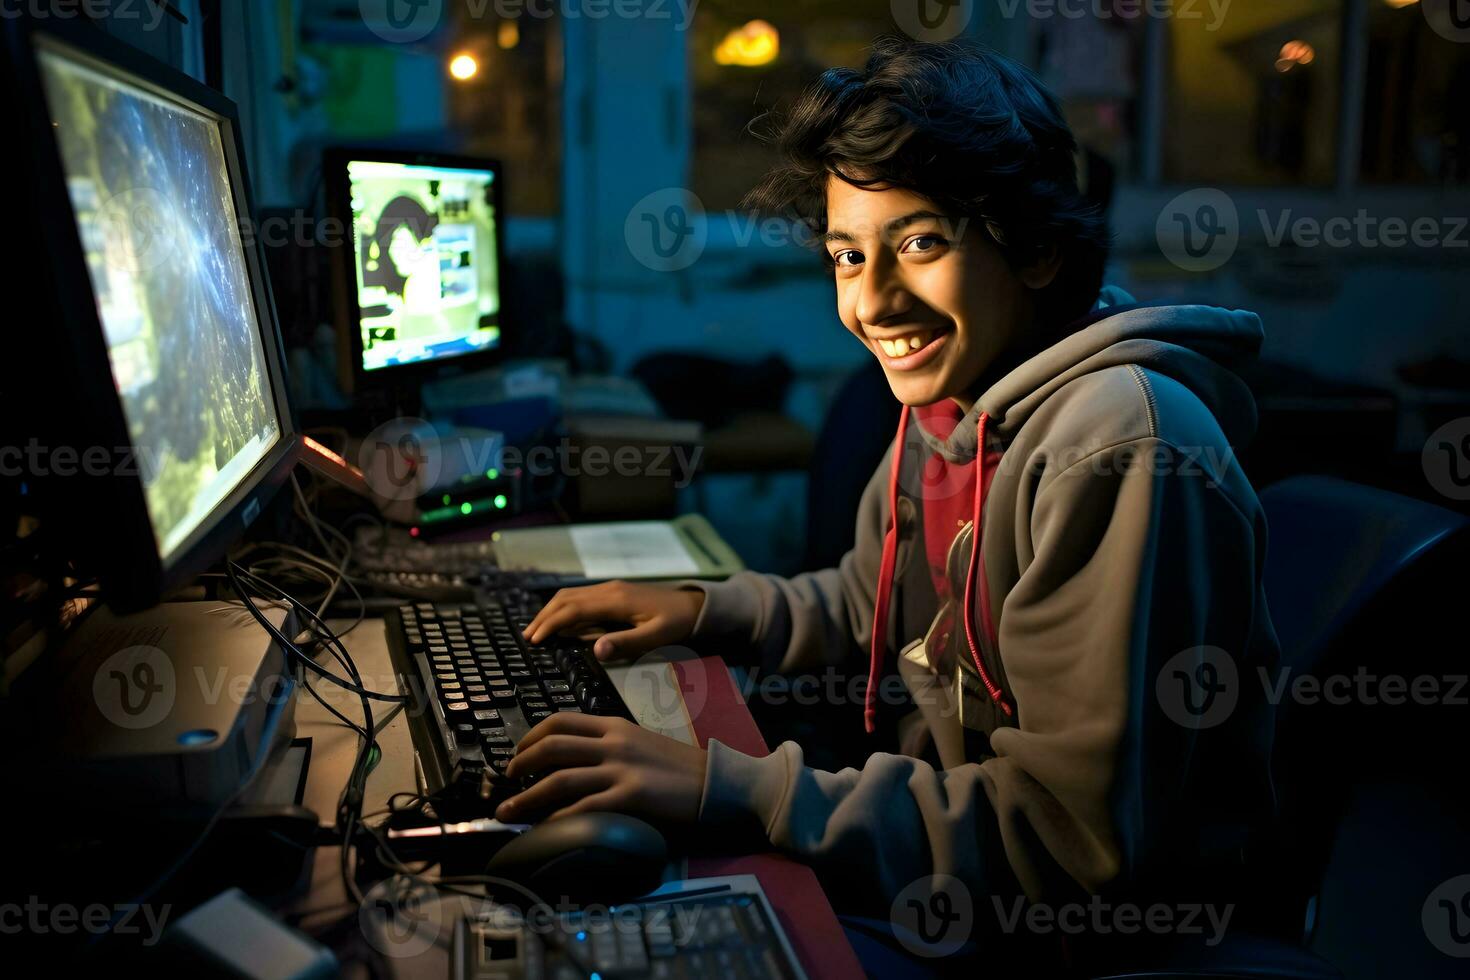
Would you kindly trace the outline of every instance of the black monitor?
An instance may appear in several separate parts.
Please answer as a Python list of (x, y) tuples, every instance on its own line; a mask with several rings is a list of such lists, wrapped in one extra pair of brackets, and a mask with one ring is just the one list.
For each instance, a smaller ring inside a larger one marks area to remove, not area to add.
[(341, 381), (346, 390), (411, 387), (428, 377), (484, 365), (498, 358), (502, 348), (503, 215), (501, 166), (495, 160), (411, 151), (335, 148), (324, 154), (324, 178), (330, 215), (345, 232), (333, 270)]
[(251, 220), (252, 210), (235, 106), (219, 94), (80, 21), (21, 19), (5, 25), (11, 150), (36, 221), (34, 246), (45, 259), (33, 265), (41, 313), (22, 345), (32, 363), (25, 366), (48, 472), (35, 474), (50, 504), (47, 513), (76, 557), (97, 573), (110, 604), (121, 609), (147, 606), (215, 561), (242, 534), (294, 465), (297, 450), (275, 313)]

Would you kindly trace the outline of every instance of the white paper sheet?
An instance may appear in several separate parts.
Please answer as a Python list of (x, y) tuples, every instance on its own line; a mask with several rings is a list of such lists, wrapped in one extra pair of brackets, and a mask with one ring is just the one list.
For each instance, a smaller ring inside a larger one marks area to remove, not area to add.
[(664, 522), (647, 521), (606, 524), (574, 525), (569, 528), (572, 543), (583, 566), (583, 574), (591, 578), (671, 577), (697, 574), (698, 566), (672, 526)]

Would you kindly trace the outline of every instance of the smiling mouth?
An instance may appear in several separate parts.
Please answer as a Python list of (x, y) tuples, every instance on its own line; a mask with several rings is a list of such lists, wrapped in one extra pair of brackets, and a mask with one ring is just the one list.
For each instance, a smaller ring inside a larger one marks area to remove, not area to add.
[(928, 360), (951, 331), (946, 327), (918, 330), (892, 338), (872, 338), (874, 344), (887, 363), (893, 367), (916, 367)]

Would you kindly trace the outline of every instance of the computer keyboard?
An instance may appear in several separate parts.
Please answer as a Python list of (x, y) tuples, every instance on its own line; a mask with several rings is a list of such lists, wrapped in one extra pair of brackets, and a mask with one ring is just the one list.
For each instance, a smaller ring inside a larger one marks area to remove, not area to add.
[(504, 795), (503, 774), (517, 744), (534, 725), (560, 711), (633, 718), (586, 642), (556, 637), (542, 645), (530, 645), (521, 634), (542, 603), (537, 592), (515, 587), (482, 594), (477, 602), (461, 604), (419, 602), (398, 607), (385, 615), (390, 651), (401, 686), (411, 697), (409, 721), (427, 795), (464, 805), (468, 812), (486, 812)]
[(456, 929), (451, 975), (456, 980), (556, 980), (591, 977), (678, 980), (714, 977), (756, 980), (799, 980), (803, 975), (788, 942), (757, 883), (747, 876), (675, 882), (672, 894), (658, 894), (608, 909), (560, 910), (530, 923), (516, 910), (498, 906), (460, 920)]

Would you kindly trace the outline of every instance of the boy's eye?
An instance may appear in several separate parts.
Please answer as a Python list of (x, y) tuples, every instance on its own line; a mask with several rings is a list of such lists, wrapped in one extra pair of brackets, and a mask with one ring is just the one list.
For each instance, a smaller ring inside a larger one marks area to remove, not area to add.
[(843, 249), (834, 254), (833, 259), (834, 263), (839, 267), (852, 267), (863, 264), (864, 259), (861, 253), (852, 249)]
[(941, 236), (930, 234), (916, 236), (905, 243), (902, 249), (903, 252), (912, 253), (925, 253), (935, 251), (948, 243)]

